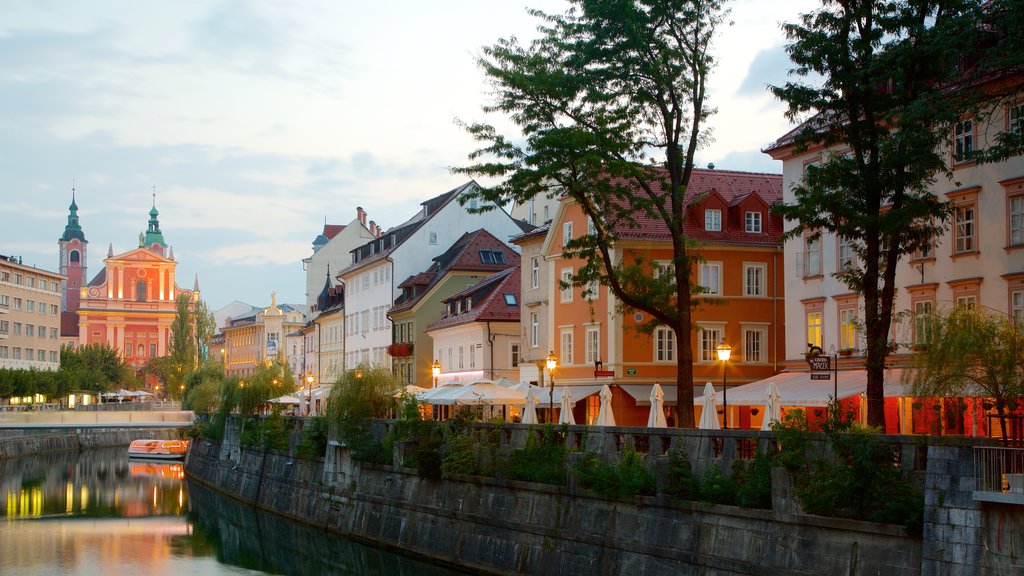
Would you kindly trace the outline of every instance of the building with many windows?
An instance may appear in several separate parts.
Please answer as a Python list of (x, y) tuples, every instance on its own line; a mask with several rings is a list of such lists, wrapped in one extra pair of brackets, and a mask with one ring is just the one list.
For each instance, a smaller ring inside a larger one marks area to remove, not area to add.
[(18, 258), (0, 255), (0, 368), (48, 370), (59, 369), (62, 285), (65, 280), (63, 275), (25, 265)]
[[(930, 192), (954, 205), (948, 230), (927, 249), (900, 260), (896, 274), (895, 311), (900, 321), (895, 323), (890, 337), (897, 347), (891, 362), (898, 364), (906, 359), (923, 336), (928, 315), (956, 306), (980, 306), (1024, 322), (1024, 154), (997, 163), (977, 164), (973, 159), (974, 150), (1003, 132), (1021, 133), (1024, 128), (1024, 101), (1005, 101), (984, 123), (967, 116), (951, 131), (945, 151), (953, 177), (938, 176)], [(816, 239), (808, 231), (785, 241), (785, 289), (790, 302), (786, 309), (788, 368), (807, 371), (802, 355), (810, 344), (852, 355), (841, 365), (866, 384), (862, 355), (865, 345), (859, 328), (863, 315), (863, 299), (835, 276), (838, 271), (860, 265), (849, 241), (826, 232)], [(766, 149), (766, 153), (783, 162), (784, 202), (794, 202), (793, 186), (830, 155), (847, 153), (845, 146), (798, 148), (794, 141), (798, 127)], [(899, 374), (892, 370), (886, 378), (886, 424), (888, 432), (929, 432), (933, 428), (928, 404), (900, 397)], [(939, 411), (960, 416), (945, 418), (943, 429), (954, 434), (978, 428), (981, 418), (963, 417), (963, 411)], [(832, 387), (823, 382), (819, 402), (822, 406)], [(792, 231), (798, 224), (790, 221), (785, 228)]]
[[(230, 376), (247, 376), (254, 372), (258, 364), (271, 360), (283, 363), (299, 357), (297, 347), (295, 356), (290, 355), (288, 338), (294, 339), (297, 346), (302, 340), (301, 331), (306, 323), (307, 307), (289, 304), (277, 304), (275, 292), (272, 296), (270, 307), (262, 308), (255, 308), (250, 312), (230, 318), (222, 330), (224, 342), (222, 355), (226, 374)], [(289, 366), (297, 379), (302, 376), (302, 367)]]
[[(714, 352), (721, 343), (729, 344), (734, 352), (727, 368), (730, 387), (767, 377), (778, 372), (785, 357), (783, 257), (781, 253), (782, 221), (769, 210), (782, 196), (782, 178), (777, 175), (695, 168), (686, 196), (691, 203), (684, 228), (688, 237), (698, 242), (701, 261), (693, 266), (692, 277), (707, 291), (700, 296), (708, 301), (694, 310), (693, 320), (697, 329), (692, 338), (695, 397), (706, 382), (721, 383), (723, 366)], [(670, 423), (675, 421), (676, 387), (676, 333), (667, 327), (656, 328), (652, 335), (641, 334), (634, 327), (649, 320), (641, 311), (620, 314), (614, 295), (607, 286), (563, 287), (562, 282), (570, 283), (583, 262), (563, 256), (563, 247), (579, 234), (593, 234), (592, 225), (576, 201), (563, 197), (539, 253), (547, 270), (546, 283), (549, 318), (544, 324), (551, 350), (559, 357), (555, 378), (558, 386), (574, 386), (575, 421), (589, 423), (596, 418), (599, 406), (598, 392), (602, 384), (613, 385), (613, 407), (619, 425), (646, 425), (651, 386), (657, 382), (664, 388)], [(615, 260), (627, 260), (639, 255), (650, 264), (650, 275), (666, 274), (673, 256), (665, 221), (639, 216), (639, 226), (615, 224), (616, 242), (610, 249)], [(730, 426), (742, 425), (750, 422), (750, 409), (730, 408)], [(527, 328), (528, 334), (522, 346), (532, 348), (532, 327)], [(531, 306), (525, 305), (524, 314), (533, 314)], [(533, 282), (532, 269), (526, 276)]]
[(545, 384), (545, 360), (550, 349), (548, 338), (549, 332), (547, 328), (550, 308), (549, 294), (549, 265), (540, 252), (551, 226), (549, 222), (533, 230), (513, 238), (511, 242), (519, 247), (521, 252), (521, 311), (520, 328), (521, 334), (517, 357), (521, 382), (530, 382), (541, 385)]

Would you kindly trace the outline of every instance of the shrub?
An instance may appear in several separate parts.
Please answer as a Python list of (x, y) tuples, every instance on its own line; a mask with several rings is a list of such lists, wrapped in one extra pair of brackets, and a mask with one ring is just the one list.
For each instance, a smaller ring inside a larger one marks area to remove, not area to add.
[(448, 446), (447, 452), (443, 460), (442, 469), (445, 476), (456, 474), (462, 474), (469, 475), (477, 473), (477, 466), (474, 455), (476, 446), (472, 436), (468, 435), (458, 435), (453, 437)]
[(736, 495), (738, 505), (748, 508), (770, 509), (772, 505), (771, 498), (771, 477), (772, 459), (766, 454), (758, 452), (754, 459), (748, 464), (740, 460), (734, 461), (733, 472), (733, 480), (736, 485)]
[(732, 478), (726, 476), (720, 468), (716, 465), (712, 465), (705, 472), (700, 488), (700, 495), (701, 501), (716, 504), (735, 505), (737, 501), (736, 493), (737, 489), (736, 485)]
[(700, 489), (699, 484), (692, 471), (692, 467), (685, 452), (674, 448), (668, 454), (668, 485), (665, 492), (676, 497), (687, 500), (698, 500), (700, 496)]
[(328, 439), (328, 425), (325, 417), (314, 417), (306, 422), (300, 442), (297, 447), (297, 455), (304, 458), (316, 458), (323, 457), (325, 453)]
[(564, 485), (566, 478), (566, 450), (563, 444), (558, 442), (553, 425), (545, 424), (541, 429), (541, 438), (539, 442), (532, 433), (528, 438), (524, 448), (513, 451), (510, 458), (510, 476), (517, 480), (557, 485)]
[(655, 480), (646, 467), (644, 456), (636, 452), (630, 443), (624, 445), (620, 460), (617, 464), (607, 464), (591, 453), (586, 454), (577, 461), (576, 470), (577, 479), (582, 487), (591, 490), (605, 498), (620, 499), (637, 495), (654, 495), (656, 486)]

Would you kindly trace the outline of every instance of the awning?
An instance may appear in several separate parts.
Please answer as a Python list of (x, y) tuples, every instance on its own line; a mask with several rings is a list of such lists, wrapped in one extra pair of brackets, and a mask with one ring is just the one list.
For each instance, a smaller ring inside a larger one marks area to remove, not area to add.
[[(650, 406), (650, 395), (653, 385), (629, 384), (620, 384), (616, 386), (621, 389), (634, 399), (638, 406)], [(675, 406), (678, 402), (678, 386), (674, 383), (660, 383), (663, 393), (663, 401), (665, 406)], [(695, 398), (703, 394), (703, 386), (693, 386), (693, 395)]]
[[(837, 387), (839, 400), (856, 396), (866, 392), (866, 370), (846, 370), (838, 372), (838, 386), (835, 377), (829, 380), (811, 380), (811, 372), (784, 372), (768, 378), (738, 387), (728, 389), (728, 405), (733, 406), (762, 406), (766, 404), (766, 393), (768, 382), (773, 381), (778, 386), (781, 406), (826, 406)], [(904, 397), (911, 396), (910, 386), (902, 383), (903, 369), (893, 368), (885, 370), (883, 388), (885, 397)], [(694, 399), (695, 406), (702, 402), (702, 396)]]
[(425, 398), (428, 403), (435, 405), (525, 405), (525, 393), (516, 391), (491, 382), (477, 382), (467, 386), (449, 386), (441, 388), (437, 393), (432, 394)]
[[(574, 385), (570, 386), (555, 386), (553, 400), (557, 408), (560, 403), (562, 396), (564, 390), (569, 389), (571, 392), (571, 397), (574, 404), (585, 398), (598, 393), (601, 391), (601, 386), (589, 385)], [(545, 407), (550, 407), (550, 388), (544, 388), (544, 391), (536, 392), (539, 402), (538, 406)]]

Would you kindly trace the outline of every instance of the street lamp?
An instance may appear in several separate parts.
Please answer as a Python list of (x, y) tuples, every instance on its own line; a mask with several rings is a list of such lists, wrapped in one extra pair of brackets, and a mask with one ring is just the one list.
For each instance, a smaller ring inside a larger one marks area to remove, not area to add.
[(728, 413), (727, 392), (726, 369), (726, 364), (731, 355), (731, 346), (723, 341), (721, 344), (716, 347), (717, 358), (722, 362), (723, 382), (723, 408), (724, 412), (723, 423), (723, 428), (728, 428)]
[(311, 412), (311, 391), (312, 385), (314, 381), (314, 377), (311, 371), (306, 375), (307, 389), (307, 409), (306, 416), (308, 417)]
[(549, 387), (549, 415), (548, 422), (553, 424), (554, 420), (553, 389), (554, 391), (554, 371), (557, 365), (558, 357), (551, 350), (545, 360), (550, 382)]
[(441, 372), (441, 365), (438, 359), (435, 359), (431, 366), (431, 370), (433, 378), (433, 385), (436, 389), (438, 384), (438, 379)]

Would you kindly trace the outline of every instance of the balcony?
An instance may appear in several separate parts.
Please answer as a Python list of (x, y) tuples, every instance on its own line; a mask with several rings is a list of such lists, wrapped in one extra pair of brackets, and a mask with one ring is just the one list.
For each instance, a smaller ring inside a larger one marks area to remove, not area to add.
[(973, 496), (975, 500), (982, 501), (1024, 505), (1024, 448), (986, 446), (974, 448), (974, 465), (976, 484)]
[(817, 277), (822, 275), (822, 268), (821, 263), (822, 259), (820, 249), (814, 251), (798, 252), (795, 254), (796, 266), (796, 274), (798, 278), (810, 278)]

